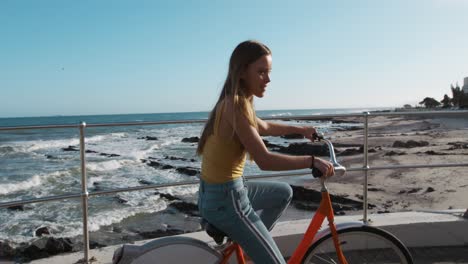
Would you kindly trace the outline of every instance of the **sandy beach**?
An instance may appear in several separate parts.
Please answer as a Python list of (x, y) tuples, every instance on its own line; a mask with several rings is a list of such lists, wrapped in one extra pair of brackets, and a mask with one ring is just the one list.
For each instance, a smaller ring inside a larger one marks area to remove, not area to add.
[[(379, 116), (369, 118), (369, 168), (381, 166), (400, 165), (414, 165), (460, 163), (468, 162), (468, 116), (431, 118), (421, 117), (387, 116)], [(451, 167), (449, 168), (429, 168), (382, 170), (370, 170), (368, 178), (368, 201), (371, 206), (368, 212), (377, 213), (417, 210), (442, 210), (456, 208), (468, 208), (468, 170), (464, 167)], [(348, 172), (344, 177), (330, 179), (329, 188), (331, 193), (339, 196), (362, 201), (364, 177), (363, 171)], [(350, 144), (364, 144), (363, 129), (352, 131), (340, 131), (329, 135), (336, 146)], [(362, 168), (364, 164), (363, 154), (340, 156), (346, 148), (336, 147), (338, 161), (348, 168)], [(282, 219), (308, 217), (311, 215), (291, 207)], [(302, 177), (296, 184), (302, 182), (306, 188), (319, 190), (319, 182)], [(361, 121), (357, 118), (346, 118), (346, 121)], [(357, 211), (347, 212), (347, 214), (362, 213), (361, 209)]]

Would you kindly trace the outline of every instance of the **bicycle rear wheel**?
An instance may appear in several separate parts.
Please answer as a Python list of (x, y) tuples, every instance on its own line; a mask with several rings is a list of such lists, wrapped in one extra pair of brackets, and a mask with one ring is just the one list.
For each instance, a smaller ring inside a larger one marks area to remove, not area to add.
[[(351, 264), (357, 263), (362, 264), (412, 264), (413, 262), (411, 255), (407, 248), (396, 237), (384, 230), (368, 226), (361, 226), (359, 227), (351, 227), (338, 230), (340, 246), (348, 263)], [(329, 234), (320, 239), (311, 246), (303, 259), (303, 263), (312, 264), (339, 263), (331, 234)]]

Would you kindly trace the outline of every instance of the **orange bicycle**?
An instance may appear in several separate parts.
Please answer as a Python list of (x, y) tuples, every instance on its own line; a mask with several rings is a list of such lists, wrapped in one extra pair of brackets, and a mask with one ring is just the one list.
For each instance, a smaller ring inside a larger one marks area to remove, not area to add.
[[(305, 263), (323, 264), (328, 263), (353, 264), (371, 263), (378, 264), (389, 263), (412, 264), (413, 260), (410, 253), (404, 244), (393, 235), (384, 230), (367, 225), (362, 222), (348, 222), (335, 225), (332, 204), (326, 184), (327, 177), (320, 177), (322, 198), (320, 205), (313, 217), (301, 241), (292, 255), (288, 259), (288, 264)], [(159, 263), (171, 264), (182, 263), (219, 263), (224, 264), (231, 263), (246, 264), (241, 247), (237, 243), (230, 241), (224, 243), (225, 234), (208, 223), (205, 226), (206, 231), (215, 241), (218, 246), (212, 246), (200, 240), (184, 236), (172, 237), (166, 237), (154, 240), (141, 246), (125, 245), (115, 251), (113, 260), (114, 264), (136, 264)], [(330, 160), (335, 168), (335, 176), (345, 175), (346, 169), (337, 162), (331, 141), (321, 138), (329, 146)], [(326, 217), (329, 223), (328, 228), (320, 230)], [(321, 173), (317, 170), (313, 170), (314, 177)]]

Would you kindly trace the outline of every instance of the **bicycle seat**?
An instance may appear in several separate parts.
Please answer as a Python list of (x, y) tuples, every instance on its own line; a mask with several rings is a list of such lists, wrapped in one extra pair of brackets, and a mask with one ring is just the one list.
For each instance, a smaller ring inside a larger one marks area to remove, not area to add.
[(203, 227), (208, 235), (213, 238), (217, 245), (219, 245), (223, 244), (224, 240), (225, 239), (223, 238), (228, 236), (222, 231), (217, 228), (213, 225), (208, 222), (207, 220), (203, 219), (201, 221), (202, 228)]

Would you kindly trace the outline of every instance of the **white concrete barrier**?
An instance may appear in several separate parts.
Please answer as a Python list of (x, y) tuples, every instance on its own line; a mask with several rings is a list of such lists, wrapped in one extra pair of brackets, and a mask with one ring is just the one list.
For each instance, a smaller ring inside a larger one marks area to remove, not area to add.
[[(457, 246), (464, 246), (468, 245), (468, 219), (461, 217), (466, 210), (446, 210), (448, 211), (430, 212), (406, 212), (379, 214), (368, 215), (371, 220), (370, 225), (382, 228), (393, 234), (409, 247)], [(281, 222), (276, 225), (272, 232), (274, 238), (282, 252), (286, 256), (290, 256), (300, 241), (311, 219), (301, 220)], [(30, 262), (36, 264), (57, 264), (76, 263), (79, 259), (83, 258), (83, 252), (77, 252), (69, 254), (56, 256), (45, 259), (37, 260)], [(90, 251), (90, 255), (96, 258), (95, 264), (111, 264), (113, 252), (121, 245), (116, 245)], [(355, 215), (353, 216), (337, 216), (335, 220), (337, 224), (348, 222), (362, 221), (362, 215)], [(187, 234), (179, 235), (193, 237), (208, 242), (213, 242), (211, 238), (207, 236), (205, 232), (197, 232)], [(136, 242), (135, 244), (144, 244), (149, 240)], [(329, 224), (325, 221), (323, 226)]]

